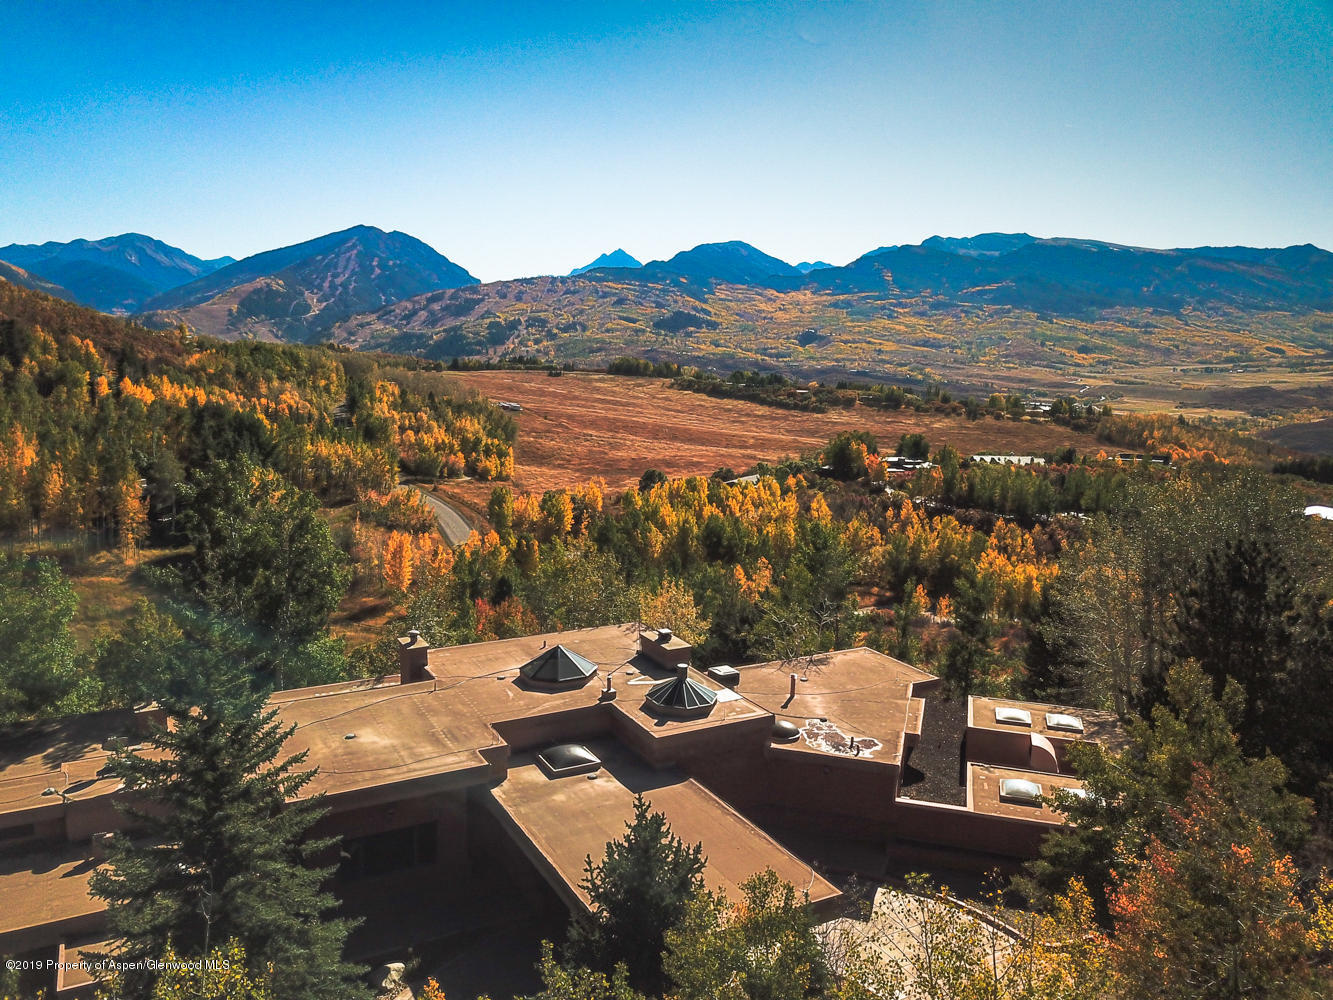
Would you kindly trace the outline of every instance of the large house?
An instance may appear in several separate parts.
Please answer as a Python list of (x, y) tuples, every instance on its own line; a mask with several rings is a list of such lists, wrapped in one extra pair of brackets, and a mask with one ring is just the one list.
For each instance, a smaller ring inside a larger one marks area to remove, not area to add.
[[(702, 842), (709, 885), (729, 890), (765, 867), (806, 891), (819, 910), (835, 906), (840, 891), (819, 873), (818, 858), (836, 856), (872, 877), (905, 862), (982, 870), (1013, 867), (1034, 854), (1044, 834), (1062, 821), (1055, 792), (1081, 789), (1066, 760), (1070, 744), (1112, 738), (1119, 730), (1105, 712), (973, 697), (954, 727), (933, 724), (947, 713), (938, 677), (863, 647), (756, 666), (698, 668), (690, 645), (669, 632), (624, 624), (432, 650), (415, 632), (400, 641), (400, 675), (276, 693), (270, 700), (285, 725), (296, 725), (286, 751), (306, 750), (318, 773), (307, 793), (324, 793), (329, 811), (317, 831), (342, 837), (335, 888), (344, 910), (385, 933), (360, 939), (363, 955), (424, 938), (484, 905), (502, 878), (546, 886), (573, 911), (589, 906), (581, 884), (585, 861), (622, 833), (640, 791), (686, 843)], [(76, 958), (106, 937), (104, 906), (88, 894), (88, 877), (100, 862), (106, 837), (124, 834), (116, 781), (102, 771), (111, 751), (145, 731), (154, 711), (85, 715), (33, 727), (0, 742), (0, 954), (49, 961), (55, 997), (84, 996), (91, 980)]]

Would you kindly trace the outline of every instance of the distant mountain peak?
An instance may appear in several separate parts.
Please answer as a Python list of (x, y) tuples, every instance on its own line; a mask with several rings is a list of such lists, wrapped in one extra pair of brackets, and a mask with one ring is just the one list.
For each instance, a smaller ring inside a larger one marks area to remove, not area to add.
[(370, 311), (425, 293), (477, 284), (478, 279), (416, 237), (397, 231), (387, 232), (374, 226), (358, 225), (299, 243), (252, 255), (148, 301), (144, 308), (154, 323), (186, 322), (205, 333), (224, 337), (251, 336), (307, 341), (353, 313)]
[(722, 242), (701, 244), (689, 250), (678, 253), (668, 260), (654, 262), (644, 267), (669, 276), (677, 276), (695, 280), (714, 281), (741, 284), (764, 284), (775, 278), (799, 278), (802, 272), (785, 261), (770, 255), (743, 241), (734, 240)]
[(643, 264), (623, 249), (618, 248), (608, 253), (604, 253), (588, 264), (574, 269), (569, 272), (569, 276), (575, 276), (595, 268), (609, 267), (628, 268), (641, 268)]
[(833, 268), (831, 267), (835, 266), (823, 261), (806, 262), (804, 261), (794, 265), (797, 271), (803, 274), (807, 274), (812, 271)]
[(922, 247), (968, 256), (995, 256), (1013, 251), (1038, 241), (1028, 233), (999, 233), (991, 232), (968, 237), (951, 237), (933, 236), (922, 242)]

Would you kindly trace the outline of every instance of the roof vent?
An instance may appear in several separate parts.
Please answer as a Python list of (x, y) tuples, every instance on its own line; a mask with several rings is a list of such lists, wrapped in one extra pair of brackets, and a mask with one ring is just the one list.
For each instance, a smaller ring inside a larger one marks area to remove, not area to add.
[(689, 668), (687, 664), (677, 664), (675, 677), (661, 682), (651, 688), (646, 696), (646, 705), (662, 715), (677, 718), (696, 718), (706, 716), (712, 709), (716, 701), (716, 692), (689, 677)]
[(776, 720), (772, 727), (772, 742), (785, 743), (795, 742), (800, 736), (800, 730), (795, 724), (786, 720)]
[(673, 631), (669, 628), (658, 628), (656, 631), (656, 636), (659, 643), (665, 644), (670, 642), (673, 636)]
[(1084, 732), (1084, 725), (1080, 718), (1069, 714), (1049, 712), (1045, 714), (1046, 725), (1047, 729), (1078, 733)]
[(539, 764), (551, 778), (595, 772), (601, 767), (601, 760), (585, 746), (579, 744), (567, 743), (554, 746), (536, 756)]
[(1041, 787), (1038, 783), (1025, 779), (1001, 779), (999, 786), (999, 796), (1001, 800), (1028, 805), (1040, 805), (1042, 793)]
[(730, 688), (737, 688), (740, 680), (740, 672), (730, 665), (716, 665), (707, 669), (708, 676), (714, 680)]
[(562, 645), (556, 645), (543, 651), (520, 668), (520, 677), (538, 688), (560, 689), (580, 686), (597, 672), (596, 664)]
[(996, 722), (1013, 725), (1031, 726), (1031, 715), (1029, 711), (1009, 706), (997, 706), (994, 711)]

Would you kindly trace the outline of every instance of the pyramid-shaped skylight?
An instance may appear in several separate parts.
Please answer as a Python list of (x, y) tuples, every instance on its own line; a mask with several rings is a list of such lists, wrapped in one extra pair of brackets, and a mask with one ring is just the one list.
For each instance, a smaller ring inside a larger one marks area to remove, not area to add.
[(519, 668), (523, 678), (538, 685), (571, 686), (584, 682), (596, 673), (597, 667), (595, 663), (562, 645), (556, 645), (543, 651)]
[(652, 687), (645, 698), (650, 706), (663, 714), (679, 717), (691, 717), (708, 715), (717, 699), (716, 692), (688, 676), (688, 668), (682, 665), (677, 668), (677, 675)]

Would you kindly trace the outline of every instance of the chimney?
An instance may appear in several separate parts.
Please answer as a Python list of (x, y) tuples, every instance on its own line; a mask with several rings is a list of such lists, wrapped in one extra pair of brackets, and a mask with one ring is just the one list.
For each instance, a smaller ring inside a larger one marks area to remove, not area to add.
[(398, 638), (399, 647), (398, 654), (400, 666), (400, 683), (407, 684), (427, 680), (427, 668), (429, 648), (428, 643), (422, 639), (418, 630), (413, 629), (409, 631), (407, 636)]
[(693, 653), (693, 646), (674, 634), (670, 628), (644, 628), (640, 630), (638, 648), (640, 653), (655, 664), (671, 671), (679, 662), (691, 660)]
[(91, 847), (94, 858), (100, 861), (105, 861), (109, 856), (110, 848), (115, 838), (115, 832), (97, 832), (91, 836)]
[(155, 702), (150, 705), (138, 708), (134, 713), (134, 731), (139, 735), (147, 735), (151, 732), (154, 725), (163, 726), (167, 724), (166, 712)]

